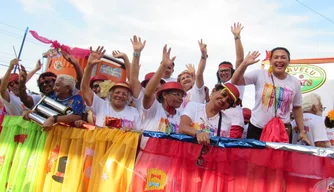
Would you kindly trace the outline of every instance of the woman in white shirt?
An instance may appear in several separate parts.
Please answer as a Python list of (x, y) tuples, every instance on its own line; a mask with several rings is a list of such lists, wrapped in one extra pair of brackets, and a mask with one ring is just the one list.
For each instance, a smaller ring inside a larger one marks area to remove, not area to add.
[(217, 84), (215, 87), (215, 91), (212, 96), (209, 102), (205, 104), (198, 103), (192, 102), (188, 104), (183, 113), (181, 117), (180, 128), (180, 132), (189, 135), (194, 136), (197, 140), (199, 144), (210, 144), (210, 137), (213, 136), (229, 137), (230, 133), (229, 133), (231, 125), (230, 119), (226, 116), (222, 110), (225, 110), (231, 107), (234, 107), (241, 104), (240, 95), (238, 88), (234, 85), (230, 83), (224, 84)]

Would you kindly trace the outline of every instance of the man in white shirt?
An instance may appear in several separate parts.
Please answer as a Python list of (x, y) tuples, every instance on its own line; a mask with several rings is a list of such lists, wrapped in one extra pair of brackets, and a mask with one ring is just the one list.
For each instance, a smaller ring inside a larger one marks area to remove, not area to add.
[[(303, 111), (304, 126), (306, 133), (307, 136), (312, 146), (321, 147), (326, 147), (330, 146), (325, 125), (324, 126), (324, 121), (322, 117), (323, 107), (322, 105), (320, 96), (314, 93), (312, 93), (305, 96), (304, 95), (302, 107)], [(295, 120), (291, 122), (294, 131), (293, 132), (292, 144), (305, 144), (302, 142), (297, 140), (299, 136), (299, 130), (297, 127)]]
[(162, 78), (165, 82), (177, 82), (177, 79), (173, 77), (171, 77), (174, 71), (174, 68), (175, 64), (173, 61), (173, 63), (169, 65), (167, 69), (165, 71)]

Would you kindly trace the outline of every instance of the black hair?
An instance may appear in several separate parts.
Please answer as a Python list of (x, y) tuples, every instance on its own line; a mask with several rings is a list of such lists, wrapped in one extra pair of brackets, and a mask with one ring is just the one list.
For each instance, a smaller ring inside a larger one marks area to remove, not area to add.
[(45, 72), (41, 74), (40, 75), (37, 80), (38, 81), (42, 78), (47, 77), (51, 77), (49, 76), (57, 78), (57, 75), (52, 72)]
[(40, 92), (42, 92), (41, 87), (39, 85), (39, 81), (40, 79), (44, 79), (46, 77), (53, 77), (57, 78), (57, 75), (55, 73), (51, 72), (45, 72), (41, 74), (40, 75), (37, 80), (37, 84), (39, 88)]
[(273, 48), (271, 51), (270, 59), (272, 59), (273, 53), (278, 50), (282, 50), (286, 52), (288, 56), (289, 61), (290, 59), (290, 52), (288, 51), (289, 50), (284, 47), (275, 47), (277, 48)]

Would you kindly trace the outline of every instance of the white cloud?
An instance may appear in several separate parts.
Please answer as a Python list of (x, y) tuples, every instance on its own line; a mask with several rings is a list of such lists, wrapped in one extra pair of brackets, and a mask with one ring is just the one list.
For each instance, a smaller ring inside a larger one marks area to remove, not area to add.
[(52, 4), (53, 0), (20, 0), (21, 3), (23, 7), (25, 12), (38, 14), (39, 13), (42, 11), (51, 10), (53, 10)]

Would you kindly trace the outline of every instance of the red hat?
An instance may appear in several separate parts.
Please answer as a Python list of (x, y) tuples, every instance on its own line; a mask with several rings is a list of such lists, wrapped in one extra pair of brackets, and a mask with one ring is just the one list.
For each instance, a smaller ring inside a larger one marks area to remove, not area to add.
[[(150, 79), (154, 76), (155, 72), (151, 72), (146, 74), (144, 79), (141, 83), (142, 87), (146, 87), (146, 86)], [(164, 84), (165, 82), (162, 78), (160, 81), (161, 84)]]
[(127, 82), (121, 81), (117, 82), (110, 88), (110, 90), (117, 87), (123, 87), (127, 89), (131, 92), (132, 92), (132, 90), (130, 86)]
[(221, 85), (225, 86), (224, 87), (222, 91), (227, 90), (229, 94), (229, 95), (233, 100), (235, 105), (241, 105), (241, 99), (238, 97), (240, 97), (240, 93), (238, 89), (234, 84), (230, 83), (226, 83)]
[(14, 81), (18, 81), (19, 79), (19, 75), (16, 73), (11, 73), (9, 79), (8, 83), (10, 83)]
[(103, 81), (108, 80), (108, 77), (102, 74), (98, 74), (100, 75), (93, 76), (90, 80), (90, 87), (92, 87), (93, 83), (96, 81)]
[(251, 114), (252, 113), (250, 109), (248, 108), (244, 108), (242, 109), (243, 111), (244, 122), (248, 122), (246, 123), (250, 122)]
[(186, 94), (186, 93), (183, 88), (181, 84), (178, 82), (168, 82), (162, 85), (160, 90), (156, 93), (157, 98), (159, 98), (162, 93), (167, 90), (179, 90), (183, 92), (185, 96)]
[(233, 67), (232, 63), (231, 63), (227, 61), (222, 61), (224, 62), (220, 63), (218, 69), (219, 69), (223, 67), (229, 68), (233, 69)]

